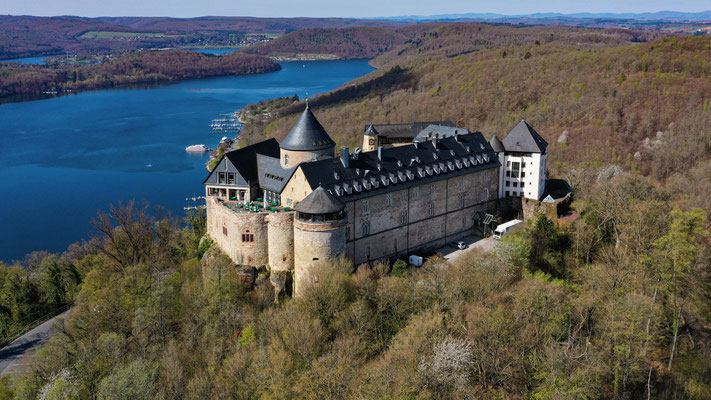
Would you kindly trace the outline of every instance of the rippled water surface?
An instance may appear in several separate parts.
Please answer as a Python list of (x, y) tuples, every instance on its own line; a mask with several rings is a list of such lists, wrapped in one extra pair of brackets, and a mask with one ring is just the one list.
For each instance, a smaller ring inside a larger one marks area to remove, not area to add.
[(283, 62), (281, 71), (259, 75), (227, 77), (190, 81), (144, 89), (118, 89), (88, 92), (50, 99), (0, 105), (0, 261), (17, 259), (34, 250), (62, 251), (69, 244), (88, 237), (92, 232), (88, 222), (100, 210), (107, 210), (110, 204), (133, 199), (162, 205), (177, 215), (183, 215), (187, 197), (201, 195), (207, 155), (187, 155), (183, 148), (192, 144), (216, 145), (221, 137), (208, 133), (211, 120), (221, 114), (234, 112), (249, 103), (278, 96), (311, 95), (330, 90), (371, 71), (366, 60)]

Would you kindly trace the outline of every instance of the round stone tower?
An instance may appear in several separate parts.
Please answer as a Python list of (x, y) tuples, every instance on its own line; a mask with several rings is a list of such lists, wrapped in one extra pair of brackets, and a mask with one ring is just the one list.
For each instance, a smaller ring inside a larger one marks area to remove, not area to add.
[(302, 162), (310, 161), (318, 157), (334, 157), (335, 153), (335, 143), (327, 133), (323, 127), (311, 111), (307, 103), (306, 108), (297, 122), (284, 140), (280, 145), (280, 160), (282, 168), (291, 168)]
[(292, 276), (294, 265), (294, 227), (293, 229), (294, 216), (294, 212), (280, 212), (267, 215), (268, 229), (268, 245), (270, 276), (270, 280), (275, 290), (275, 299), (278, 303), (283, 294), (287, 294), (291, 292), (290, 288), (293, 281)]
[(345, 230), (347, 222), (345, 211), (345, 204), (321, 187), (320, 186), (295, 206), (296, 214), (294, 221), (294, 297), (303, 293), (304, 286), (317, 281), (318, 277), (314, 275), (314, 268), (321, 263), (327, 263), (344, 254), (346, 245), (346, 237)]

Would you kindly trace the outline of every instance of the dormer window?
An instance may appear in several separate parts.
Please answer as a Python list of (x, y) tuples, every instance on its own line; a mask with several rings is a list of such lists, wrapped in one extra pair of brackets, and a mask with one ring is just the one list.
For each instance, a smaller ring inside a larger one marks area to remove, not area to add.
[(284, 165), (289, 165), (289, 156), (290, 155), (286, 154), (284, 156)]

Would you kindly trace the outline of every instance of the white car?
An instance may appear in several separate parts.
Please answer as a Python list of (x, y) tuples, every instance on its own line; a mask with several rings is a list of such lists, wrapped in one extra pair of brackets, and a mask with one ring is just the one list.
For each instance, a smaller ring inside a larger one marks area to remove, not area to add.
[(461, 241), (460, 241), (456, 243), (458, 249), (462, 250), (467, 248), (468, 247), (467, 244)]

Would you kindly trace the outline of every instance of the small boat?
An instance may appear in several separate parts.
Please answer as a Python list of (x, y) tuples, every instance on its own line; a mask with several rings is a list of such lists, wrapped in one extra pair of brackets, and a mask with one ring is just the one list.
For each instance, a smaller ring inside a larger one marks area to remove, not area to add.
[(203, 144), (195, 144), (197, 145), (192, 145), (185, 148), (185, 151), (188, 152), (202, 152), (209, 151), (209, 149)]

